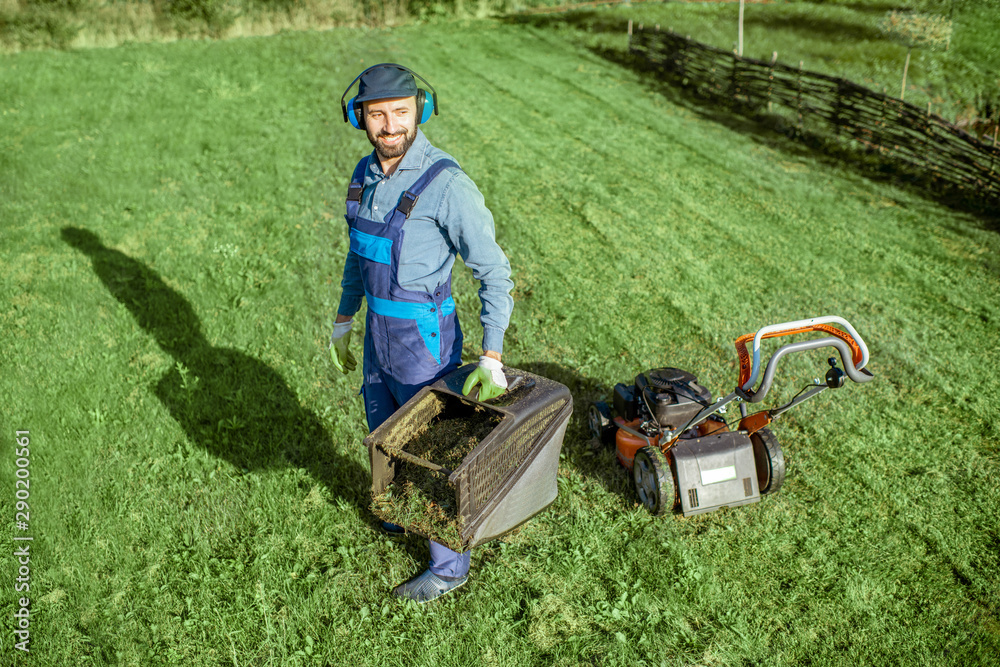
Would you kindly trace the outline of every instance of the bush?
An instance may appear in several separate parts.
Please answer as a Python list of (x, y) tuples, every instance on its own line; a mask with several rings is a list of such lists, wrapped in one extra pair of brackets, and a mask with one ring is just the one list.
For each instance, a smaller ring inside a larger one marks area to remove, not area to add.
[(228, 0), (168, 0), (164, 7), (166, 13), (174, 19), (175, 27), (183, 34), (199, 33), (206, 29), (211, 36), (218, 36), (227, 28), (231, 26), (240, 12), (238, 7)]
[(70, 16), (67, 12), (48, 9), (40, 9), (30, 12), (0, 11), (0, 44), (12, 46), (19, 49), (54, 48), (64, 49), (68, 47), (79, 31), (79, 27), (69, 22)]
[(20, 0), (20, 5), (25, 9), (29, 10), (33, 9), (50, 10), (67, 10), (71, 12), (75, 12), (83, 8), (87, 5), (87, 0)]

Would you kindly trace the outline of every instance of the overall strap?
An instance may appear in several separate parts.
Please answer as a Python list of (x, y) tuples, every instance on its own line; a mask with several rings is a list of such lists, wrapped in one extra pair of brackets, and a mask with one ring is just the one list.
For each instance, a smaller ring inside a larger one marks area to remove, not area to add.
[(346, 200), (347, 206), (347, 216), (350, 218), (356, 217), (358, 208), (360, 204), (364, 188), (364, 175), (367, 169), (371, 156), (370, 155), (361, 159), (355, 168), (349, 186)]
[(452, 160), (445, 158), (433, 163), (408, 190), (403, 193), (394, 213), (397, 212), (402, 215), (404, 220), (407, 218), (418, 200), (420, 195), (435, 177), (443, 170), (449, 167), (460, 169), (459, 165)]

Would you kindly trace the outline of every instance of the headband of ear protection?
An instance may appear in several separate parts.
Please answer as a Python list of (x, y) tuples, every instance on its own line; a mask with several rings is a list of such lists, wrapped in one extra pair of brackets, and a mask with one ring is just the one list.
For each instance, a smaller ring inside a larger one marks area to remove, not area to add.
[(431, 91), (429, 97), (425, 90), (418, 88), (415, 95), (416, 101), (418, 124), (428, 121), (432, 115), (439, 115), (439, 109), (438, 98), (435, 90), (427, 80), (409, 68), (393, 63), (381, 63), (366, 69), (357, 76), (347, 88), (342, 96), (341, 103), (344, 120), (357, 129), (365, 129), (362, 102), (368, 100), (358, 101), (356, 95), (345, 102), (345, 98), (355, 83), (367, 74), (380, 68), (393, 68), (406, 72), (422, 81)]

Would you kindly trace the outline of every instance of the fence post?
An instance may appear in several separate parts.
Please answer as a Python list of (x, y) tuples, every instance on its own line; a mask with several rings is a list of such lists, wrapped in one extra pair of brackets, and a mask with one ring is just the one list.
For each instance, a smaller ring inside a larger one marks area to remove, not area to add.
[[(901, 99), (899, 103), (894, 103), (895, 109), (895, 114), (894, 125), (897, 127), (901, 125), (902, 121), (904, 105)], [(900, 144), (894, 142), (892, 152), (891, 154), (896, 155), (899, 153)], [(897, 142), (899, 138), (897, 134)]]
[(628, 24), (627, 32), (628, 38), (628, 52), (632, 53), (632, 44), (633, 28), (633, 24), (632, 19), (629, 19)]
[[(654, 31), (654, 38), (657, 45), (658, 53), (662, 56), (664, 52), (668, 50), (665, 46), (663, 37), (660, 33), (660, 28), (659, 24), (654, 24), (653, 33)], [(658, 65), (661, 76), (665, 74), (669, 71), (668, 63), (664, 61)], [(674, 62), (675, 57), (671, 50), (670, 57), (671, 62)]]
[(990, 174), (993, 175), (997, 155), (998, 153), (997, 143), (998, 135), (998, 130), (1000, 130), (1000, 115), (996, 118), (993, 136), (993, 143), (991, 153), (991, 161)]
[(686, 40), (682, 42), (683, 46), (680, 50), (679, 71), (678, 73), (680, 77), (681, 83), (683, 86), (686, 79), (688, 60), (688, 51), (690, 44)]
[(803, 61), (800, 59), (797, 78), (797, 111), (799, 130), (800, 132), (804, 132), (804, 126), (802, 110), (802, 87), (801, 80), (803, 68)]
[(840, 114), (842, 106), (842, 81), (838, 80), (835, 98), (834, 97), (833, 113), (831, 119), (834, 125), (834, 131), (836, 139), (840, 141), (841, 135), (841, 129)]
[(880, 108), (880, 119), (878, 126), (877, 148), (880, 155), (883, 153), (882, 139), (883, 133), (883, 129), (885, 126), (885, 112), (887, 96), (885, 87), (883, 85), (882, 90), (882, 98)]
[(767, 95), (767, 109), (769, 114), (773, 112), (772, 105), (772, 99), (771, 101), (773, 86), (773, 75), (774, 67), (776, 63), (778, 55), (778, 51), (773, 51), (769, 71)]
[(924, 121), (923, 144), (922, 154), (924, 157), (923, 166), (926, 171), (931, 171), (931, 161), (929, 158), (929, 146), (928, 137), (930, 133), (931, 115), (931, 108), (932, 102), (928, 100), (926, 116)]
[(742, 57), (743, 53), (743, 29), (744, 7), (745, 0), (740, 0), (739, 10), (738, 31), (738, 48), (737, 55)]
[[(991, 160), (990, 175), (993, 176), (997, 156), (1000, 151), (997, 146), (998, 134), (998, 130), (1000, 130), (1000, 113), (998, 113), (995, 121), (993, 137), (993, 144), (991, 148)], [(998, 184), (996, 179), (992, 179), (990, 186), (994, 198), (1000, 197), (1000, 190), (997, 189)]]
[(733, 108), (736, 108), (738, 101), (740, 88), (739, 83), (738, 68), (740, 59), (738, 55), (734, 53), (733, 56), (733, 64), (731, 74), (731, 87), (730, 94), (733, 104)]

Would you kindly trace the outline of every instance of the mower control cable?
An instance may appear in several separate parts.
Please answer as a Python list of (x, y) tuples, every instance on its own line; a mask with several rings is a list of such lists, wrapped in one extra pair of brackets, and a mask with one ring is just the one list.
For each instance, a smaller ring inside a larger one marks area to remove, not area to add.
[(823, 385), (808, 385), (804, 388), (794, 397), (786, 405), (775, 408), (769, 411), (770, 416), (774, 419), (790, 409), (806, 401), (830, 387)]
[(705, 407), (683, 426), (677, 429), (663, 433), (665, 436), (664, 441), (669, 443), (678, 438), (680, 434), (684, 433), (694, 424), (700, 423), (703, 419), (716, 412), (724, 411), (724, 409), (730, 402), (742, 398), (735, 392), (728, 395)]
[[(845, 377), (845, 373), (836, 366), (836, 358), (830, 357), (827, 361), (831, 367), (827, 372), (825, 382), (817, 378), (812, 385), (807, 385), (790, 400), (786, 405), (768, 411), (772, 418), (776, 418), (781, 414), (815, 396), (828, 388), (839, 388), (844, 385)], [(745, 405), (741, 403), (741, 408)]]
[(645, 386), (640, 389), (640, 395), (651, 417), (656, 421), (656, 413), (652, 409), (647, 400)]

